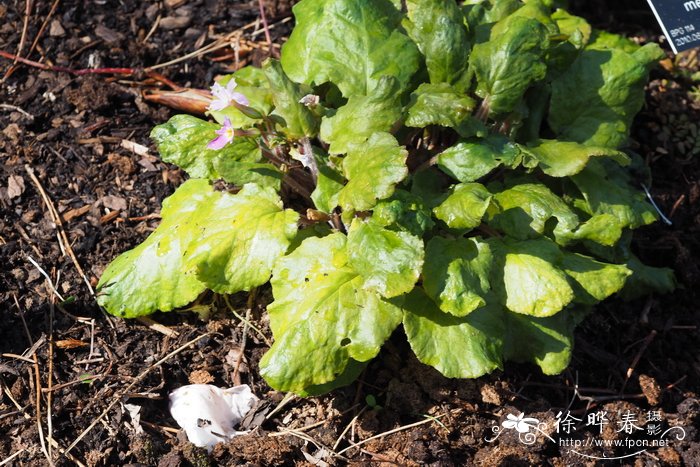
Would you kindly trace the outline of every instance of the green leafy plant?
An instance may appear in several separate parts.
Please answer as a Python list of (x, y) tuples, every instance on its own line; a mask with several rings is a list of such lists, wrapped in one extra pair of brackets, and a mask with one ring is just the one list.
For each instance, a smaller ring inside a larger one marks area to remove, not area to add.
[[(129, 318), (186, 306), (207, 290), (229, 295), (271, 283), (274, 301), (267, 306), (275, 342), (261, 361), (261, 373), (273, 388), (304, 394), (318, 394), (352, 381), (401, 324), (416, 356), (449, 377), (473, 378), (502, 367), (505, 360), (536, 362), (547, 375), (561, 372), (570, 360), (574, 328), (595, 304), (620, 291), (624, 297), (674, 288), (671, 271), (646, 267), (630, 251), (631, 230), (655, 221), (657, 215), (639, 189), (647, 175), (637, 156), (624, 151), (633, 117), (643, 104), (643, 88), (650, 68), (663, 54), (654, 43), (641, 47), (624, 38), (592, 29), (584, 20), (541, 0), (504, 0), (456, 2), (452, 0), (408, 0), (404, 3), (385, 0), (303, 0), (294, 7), (296, 26), (277, 61), (271, 59), (261, 68), (248, 67), (221, 79), (212, 89), (211, 122), (180, 114), (151, 132), (164, 160), (181, 166), (191, 178), (163, 203), (161, 224), (142, 245), (117, 257), (105, 271), (99, 284), (99, 303), (115, 315)], [(216, 179), (229, 183), (229, 189), (217, 190)]]

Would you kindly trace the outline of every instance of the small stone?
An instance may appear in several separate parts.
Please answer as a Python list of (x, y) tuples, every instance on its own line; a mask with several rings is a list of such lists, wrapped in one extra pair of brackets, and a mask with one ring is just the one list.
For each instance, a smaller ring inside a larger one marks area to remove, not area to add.
[(107, 195), (102, 198), (102, 205), (107, 208), (111, 210), (118, 211), (125, 211), (127, 208), (127, 201), (123, 198), (112, 195)]
[(15, 175), (11, 175), (8, 179), (8, 183), (7, 194), (10, 199), (16, 198), (21, 196), (25, 189), (25, 184), (24, 180), (21, 176)]
[(112, 43), (117, 42), (123, 38), (122, 34), (107, 27), (101, 24), (99, 24), (95, 29), (95, 34), (102, 39), (107, 43)]
[(187, 0), (164, 0), (164, 5), (168, 8), (177, 8), (185, 4)]
[(53, 37), (61, 37), (65, 35), (65, 31), (58, 19), (55, 19), (51, 21), (49, 31), (49, 35)]
[(169, 30), (180, 29), (188, 27), (191, 23), (191, 17), (185, 16), (169, 16), (162, 18), (159, 24), (162, 29)]

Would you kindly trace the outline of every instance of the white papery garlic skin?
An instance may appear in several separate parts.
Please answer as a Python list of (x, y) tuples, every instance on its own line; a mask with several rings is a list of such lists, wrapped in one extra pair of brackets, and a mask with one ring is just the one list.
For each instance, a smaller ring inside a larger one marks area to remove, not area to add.
[(246, 433), (234, 430), (234, 426), (240, 423), (250, 409), (254, 406), (258, 399), (252, 392), (248, 385), (242, 385), (227, 389), (223, 389), (213, 385), (204, 384), (184, 385), (169, 394), (171, 414), (176, 421), (185, 431), (190, 442), (200, 447), (205, 447), (210, 452), (215, 444), (226, 441), (234, 436)]

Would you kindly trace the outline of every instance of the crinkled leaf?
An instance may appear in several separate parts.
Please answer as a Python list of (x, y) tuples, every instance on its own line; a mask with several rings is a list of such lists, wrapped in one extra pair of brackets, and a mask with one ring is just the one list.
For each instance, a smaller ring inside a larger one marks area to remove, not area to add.
[(575, 229), (579, 222), (578, 217), (564, 201), (545, 186), (538, 183), (522, 183), (495, 194), (488, 213), (489, 217), (488, 224), (504, 232), (510, 236), (519, 239), (536, 238), (547, 232), (549, 225), (548, 221), (552, 218), (556, 218), (557, 222), (553, 229), (554, 236), (566, 238), (569, 233)]
[(631, 271), (623, 265), (603, 263), (584, 255), (572, 253), (565, 253), (561, 263), (562, 269), (570, 276), (583, 291), (576, 290), (576, 298), (578, 302), (593, 305), (603, 300), (622, 289)]
[(563, 177), (578, 174), (586, 165), (591, 157), (608, 157), (622, 165), (629, 164), (630, 159), (624, 152), (609, 148), (589, 146), (573, 142), (550, 140), (540, 140), (535, 144), (525, 147), (521, 146), (522, 150), (535, 159), (543, 172), (548, 175), (555, 177)]
[(226, 181), (240, 186), (246, 183), (256, 183), (263, 186), (269, 186), (279, 189), (282, 175), (273, 165), (261, 162), (262, 154), (257, 142), (252, 138), (238, 137), (230, 144), (219, 150), (208, 149), (207, 144), (216, 137), (215, 132), (220, 126), (191, 116), (182, 114), (173, 117), (166, 123), (156, 126), (151, 133), (151, 138), (155, 141), (163, 160), (177, 165), (187, 172), (192, 178), (207, 178), (211, 180), (222, 178)]
[(644, 88), (647, 78), (650, 61), (656, 61), (663, 55), (656, 44), (648, 44), (633, 55), (618, 49), (598, 49), (589, 47), (581, 53), (568, 70), (552, 81), (552, 95), (549, 114), (549, 124), (560, 139), (573, 141), (588, 145), (613, 148), (617, 148), (626, 142), (632, 120), (643, 104)]
[(586, 169), (571, 178), (584, 197), (584, 201), (576, 205), (591, 215), (607, 213), (616, 217), (621, 228), (628, 227), (633, 229), (654, 222), (657, 216), (652, 206), (646, 202), (642, 189), (634, 189), (624, 182), (624, 178), (616, 177), (609, 167), (605, 167), (597, 163), (599, 161), (591, 161)]
[(561, 373), (570, 363), (574, 339), (573, 334), (574, 329), (585, 315), (585, 311), (570, 308), (551, 317), (539, 318), (513, 313), (505, 313), (505, 319), (508, 332), (504, 340), (505, 344), (505, 359), (521, 362), (532, 361), (538, 365), (544, 374), (553, 375)]
[(433, 210), (437, 218), (445, 222), (450, 228), (471, 230), (481, 224), (481, 220), (489, 206), (492, 195), (484, 186), (478, 183), (462, 183), (454, 186), (445, 201)]
[(650, 293), (665, 294), (672, 292), (676, 287), (677, 283), (672, 269), (652, 267), (644, 264), (634, 255), (630, 255), (630, 258), (626, 266), (633, 272), (625, 286), (620, 293), (621, 297), (626, 300), (631, 300), (646, 295)]
[(350, 97), (346, 105), (342, 106), (332, 117), (324, 117), (321, 126), (321, 139), (330, 144), (329, 152), (333, 154), (346, 154), (352, 146), (362, 144), (375, 132), (388, 132), (402, 116), (402, 109), (399, 90), (399, 83), (394, 77), (383, 77), (368, 96), (360, 95)]
[(427, 294), (437, 303), (441, 310), (459, 317), (466, 316), (476, 309), (486, 305), (486, 299), (491, 287), (489, 277), (492, 265), (493, 259), (489, 245), (474, 238), (447, 239), (442, 237), (433, 237), (426, 246), (426, 256), (423, 271), (423, 286)]
[(409, 22), (407, 26), (408, 34), (418, 46), (424, 56), (431, 83), (446, 83), (451, 84), (461, 91), (466, 91), (469, 85), (469, 81), (466, 77), (470, 45), (467, 39), (467, 33), (464, 16), (454, 0), (408, 0), (406, 3)]
[(461, 182), (471, 182), (486, 175), (501, 164), (513, 166), (519, 163), (520, 149), (506, 138), (499, 136), (490, 136), (484, 139), (472, 139), (460, 142), (437, 155), (437, 165), (443, 171)]
[(405, 125), (409, 127), (422, 128), (431, 125), (437, 125), (454, 129), (461, 135), (465, 137), (475, 134), (477, 130), (471, 112), (474, 106), (474, 101), (466, 95), (457, 92), (453, 87), (446, 83), (433, 84), (425, 83), (420, 85), (418, 89), (412, 93)]
[(432, 219), (431, 212), (421, 198), (403, 190), (396, 190), (390, 198), (380, 201), (373, 209), (372, 220), (377, 224), (392, 230), (406, 231), (416, 236), (420, 237), (434, 226), (434, 222)]
[(383, 76), (391, 76), (397, 79), (401, 90), (406, 89), (411, 78), (418, 69), (420, 53), (414, 43), (400, 31), (401, 13), (387, 0), (303, 0), (294, 6), (293, 10), (296, 20), (296, 25), (289, 39), (282, 48), (281, 62), (286, 72), (294, 81), (317, 85), (330, 81), (337, 86), (345, 97), (370, 94)]
[(406, 293), (412, 289), (418, 278), (424, 261), (424, 248), (422, 239), (407, 232), (389, 230), (371, 220), (355, 219), (349, 229), (347, 242), (348, 254), (348, 262), (364, 279), (364, 289), (378, 293), (387, 298), (397, 296)]
[(177, 189), (174, 194), (164, 200), (161, 214), (163, 220), (157, 229), (139, 246), (120, 255), (106, 268), (97, 286), (98, 303), (114, 315), (130, 318), (147, 315), (159, 310), (168, 311), (188, 304), (205, 290), (205, 285), (198, 280), (193, 269), (185, 267), (183, 259), (186, 250), (192, 241), (198, 239), (199, 231), (199, 216), (208, 214), (214, 200), (222, 195), (213, 190), (208, 181), (192, 179), (186, 182)]
[(503, 337), (505, 333), (502, 310), (497, 306), (485, 307), (475, 311), (465, 317), (459, 318), (440, 311), (421, 289), (417, 288), (405, 297), (403, 325), (411, 347), (419, 360), (435, 368), (448, 378), (475, 378), (502, 367), (502, 359)]
[(364, 280), (348, 263), (346, 248), (346, 236), (336, 233), (322, 238), (308, 238), (294, 252), (280, 259), (275, 268), (271, 283), (275, 301), (267, 307), (275, 343), (262, 359), (260, 365), (262, 375), (273, 388), (284, 391), (303, 392), (309, 388), (331, 382), (346, 371), (353, 361), (364, 362), (376, 356), (381, 346), (401, 321), (401, 310), (363, 287)]
[(275, 191), (252, 184), (248, 184), (236, 195), (222, 195), (213, 202), (208, 215), (199, 227), (197, 241), (189, 245), (187, 252), (186, 268), (196, 269), (198, 278), (214, 291), (220, 293), (233, 293), (259, 286), (268, 281), (275, 261), (284, 254), (297, 231), (298, 213), (289, 209), (283, 209), (281, 200)]
[(345, 210), (362, 211), (372, 209), (378, 200), (388, 198), (393, 194), (396, 184), (403, 180), (408, 174), (406, 163), (407, 151), (401, 147), (393, 136), (387, 133), (374, 133), (364, 145), (354, 146), (343, 160), (343, 169), (345, 176), (349, 181), (345, 187), (340, 191), (338, 200), (341, 207)]
[(557, 313), (574, 299), (574, 292), (568, 282), (566, 274), (554, 265), (560, 262), (562, 254), (558, 247), (553, 242), (542, 239), (536, 240), (502, 242), (494, 240), (490, 242), (498, 255), (499, 265), (493, 270), (499, 274), (502, 263), (502, 295), (505, 295), (505, 304), (508, 309), (517, 313), (538, 317), (544, 317), (551, 316)]
[(528, 87), (545, 76), (546, 66), (543, 60), (544, 53), (548, 45), (547, 31), (541, 23), (533, 19), (512, 15), (497, 23), (492, 29), (489, 41), (475, 45), (470, 56), (470, 65), (476, 74), (478, 86), (475, 92), (485, 100), (485, 104), (491, 114), (502, 115), (511, 112), (520, 101)]
[(264, 65), (264, 69), (270, 88), (275, 90), (272, 96), (275, 107), (273, 114), (279, 116), (284, 119), (286, 125), (281, 126), (281, 131), (290, 138), (297, 139), (305, 136), (312, 137), (318, 133), (320, 121), (300, 100), (311, 91), (309, 87), (305, 89), (300, 85), (290, 80), (285, 73), (280, 63), (275, 60), (268, 60)]

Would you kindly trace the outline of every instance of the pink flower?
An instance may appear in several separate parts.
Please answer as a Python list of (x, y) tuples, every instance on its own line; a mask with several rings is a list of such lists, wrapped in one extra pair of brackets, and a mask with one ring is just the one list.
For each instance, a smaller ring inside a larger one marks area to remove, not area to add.
[(225, 117), (224, 123), (220, 129), (215, 132), (219, 136), (208, 143), (207, 148), (210, 149), (217, 150), (221, 149), (233, 141), (235, 136), (234, 129), (229, 118)]
[(222, 110), (230, 105), (234, 101), (242, 105), (249, 106), (249, 100), (242, 94), (233, 90), (237, 87), (236, 80), (232, 78), (227, 84), (225, 88), (218, 83), (215, 83), (211, 88), (212, 95), (214, 96), (214, 100), (209, 104), (209, 110), (218, 111)]

